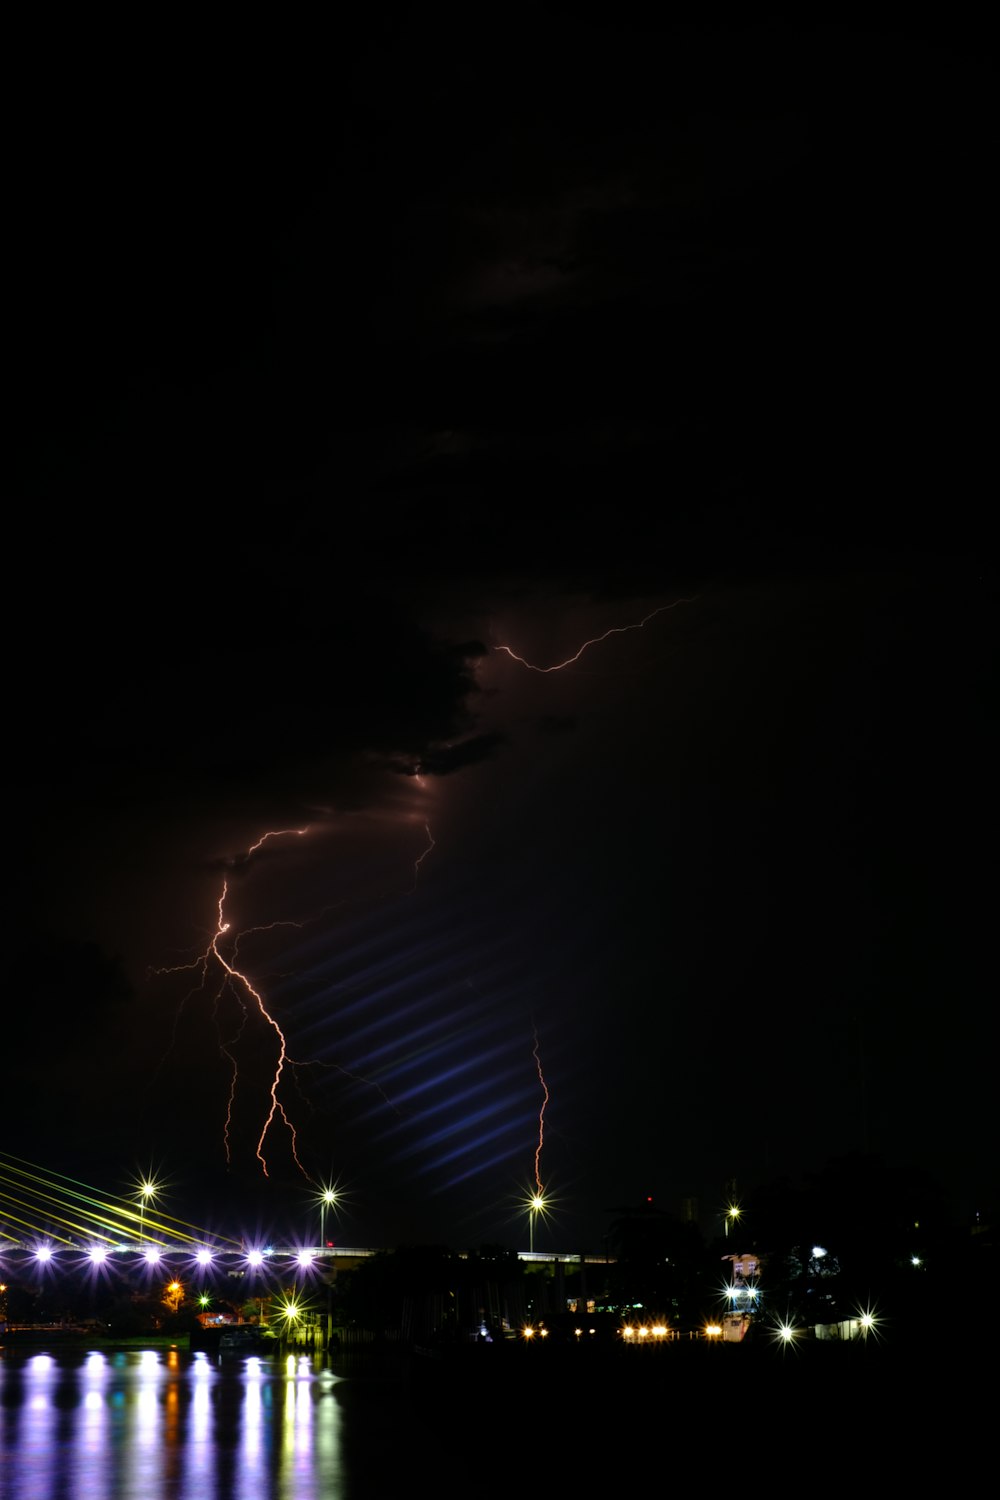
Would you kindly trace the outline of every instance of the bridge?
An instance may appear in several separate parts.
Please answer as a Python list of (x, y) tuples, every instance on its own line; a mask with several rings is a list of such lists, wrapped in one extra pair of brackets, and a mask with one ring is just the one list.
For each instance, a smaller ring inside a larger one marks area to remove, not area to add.
[[(197, 1279), (212, 1276), (279, 1278), (319, 1276), (326, 1280), (382, 1252), (374, 1248), (335, 1246), (325, 1237), (325, 1214), (336, 1207), (338, 1196), (335, 1188), (318, 1189), (315, 1198), (320, 1231), (318, 1244), (249, 1241), (245, 1235), (229, 1236), (163, 1213), (159, 1207), (164, 1185), (146, 1177), (135, 1180), (132, 1197), (102, 1195), (90, 1186), (0, 1152), (0, 1278), (10, 1274), (83, 1273), (124, 1275), (128, 1278), (186, 1274)], [(607, 1263), (608, 1257), (535, 1250), (515, 1252), (522, 1263), (566, 1268)]]
[[(331, 1246), (248, 1246), (231, 1243), (154, 1242), (79, 1244), (63, 1240), (15, 1241), (9, 1238), (0, 1240), (0, 1268), (59, 1267), (66, 1270), (104, 1267), (108, 1269), (158, 1271), (179, 1264), (192, 1271), (250, 1272), (271, 1270), (281, 1274), (324, 1271), (330, 1273), (353, 1268), (372, 1257), (389, 1252), (374, 1248)], [(579, 1253), (529, 1250), (515, 1252), (521, 1263), (567, 1267), (610, 1264), (613, 1258)], [(474, 1252), (457, 1252), (458, 1259), (469, 1259)]]

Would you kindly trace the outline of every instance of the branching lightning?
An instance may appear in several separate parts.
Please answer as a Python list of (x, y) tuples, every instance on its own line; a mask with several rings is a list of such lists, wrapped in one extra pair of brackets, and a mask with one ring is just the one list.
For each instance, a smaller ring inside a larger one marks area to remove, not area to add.
[[(227, 1165), (232, 1165), (232, 1127), (241, 1074), (237, 1051), (251, 1016), (256, 1013), (275, 1038), (276, 1055), (267, 1090), (267, 1105), (255, 1152), (265, 1176), (269, 1176), (266, 1142), (276, 1121), (287, 1129), (293, 1161), (308, 1181), (314, 1182), (299, 1155), (297, 1129), (281, 1098), (281, 1090), (286, 1072), (298, 1083), (298, 1069), (319, 1066), (375, 1088), (389, 1108), (400, 1114), (380, 1084), (337, 1064), (318, 1059), (303, 1061), (292, 1056), (284, 1030), (239, 957), (241, 945), (248, 937), (286, 927), (302, 930), (308, 922), (281, 919), (233, 931), (227, 911), (231, 877), (224, 875), (216, 901), (215, 926), (206, 946), (191, 962), (152, 970), (157, 975), (196, 973), (199, 980), (181, 1001), (175, 1017), (169, 1052), (175, 1043), (181, 1013), (193, 994), (207, 991), (214, 978), (216, 985), (212, 1013), (219, 1037), (219, 1052), (226, 1060), (230, 1074), (223, 1126), (223, 1143)], [(253, 859), (269, 842), (284, 838), (302, 838), (310, 833), (310, 827), (267, 830), (242, 853), (225, 861), (228, 871), (245, 871)], [(226, 993), (235, 1000), (239, 1013), (237, 1023), (223, 1032), (220, 1023), (220, 1002)], [(428, 822), (424, 823), (428, 844), (414, 863), (414, 887), (422, 864), (436, 844)]]
[[(174, 1021), (174, 1040), (181, 1011), (193, 994), (214, 988), (214, 1017), (221, 1055), (226, 1059), (230, 1077), (222, 1132), (226, 1161), (231, 1165), (233, 1125), (240, 1082), (242, 1049), (250, 1018), (257, 1016), (273, 1040), (274, 1050), (255, 1153), (265, 1177), (269, 1177), (268, 1144), (275, 1126), (283, 1126), (287, 1132), (291, 1155), (299, 1171), (310, 1183), (314, 1180), (300, 1157), (297, 1127), (282, 1098), (287, 1089), (287, 1073), (297, 1085), (299, 1068), (314, 1066), (335, 1069), (346, 1077), (372, 1084), (336, 1064), (321, 1061), (301, 1062), (291, 1056), (287, 1034), (266, 999), (259, 979), (255, 981), (240, 955), (241, 942), (252, 934), (271, 931), (280, 926), (303, 927), (305, 923), (277, 921), (234, 931), (228, 908), (232, 883), (270, 845), (283, 840), (299, 840), (309, 837), (311, 826), (267, 829), (239, 854), (229, 859), (215, 898), (215, 923), (204, 949), (190, 962), (154, 971), (160, 974), (192, 973), (196, 982), (182, 1001)], [(531, 661), (506, 644), (493, 647), (529, 671), (544, 675), (561, 671), (580, 661), (586, 652), (613, 637), (643, 629), (661, 615), (700, 597), (694, 596), (658, 606), (633, 622), (615, 626), (583, 642), (568, 658), (545, 666)], [(534, 1194), (532, 1213), (544, 1212), (546, 1204), (541, 1168), (550, 1093), (541, 1062), (538, 1031), (533, 1026), (533, 1055), (541, 1092), (533, 1166)], [(416, 890), (428, 858), (437, 846), (429, 820), (422, 820), (427, 843), (412, 861), (412, 890)], [(239, 1014), (222, 1028), (219, 1007), (224, 996), (232, 996)], [(373, 1084), (391, 1109), (392, 1104), (378, 1084)], [(416, 783), (424, 789), (424, 777), (414, 770)]]
[[(307, 1180), (311, 1180), (298, 1155), (296, 1130), (278, 1097), (278, 1089), (287, 1058), (287, 1042), (281, 1027), (267, 1008), (262, 996), (247, 976), (226, 959), (219, 947), (219, 942), (231, 928), (225, 916), (225, 902), (228, 892), (228, 881), (224, 880), (218, 903), (218, 924), (205, 957), (207, 963), (211, 954), (231, 979), (253, 999), (263, 1020), (272, 1028), (278, 1041), (278, 1055), (269, 1090), (271, 1104), (257, 1143), (256, 1154), (261, 1163), (265, 1176), (269, 1175), (264, 1150), (264, 1144), (276, 1114), (280, 1114), (282, 1120), (289, 1132), (291, 1151), (296, 1164)], [(250, 850), (250, 855), (274, 834), (265, 834)]]
[(495, 651), (504, 653), (527, 669), (544, 675), (559, 671), (577, 662), (590, 647), (600, 644), (612, 636), (624, 634), (630, 631), (643, 629), (648, 623), (661, 614), (672, 610), (681, 604), (694, 603), (699, 596), (688, 598), (680, 598), (667, 605), (656, 608), (639, 621), (624, 626), (612, 627), (599, 636), (586, 640), (573, 655), (562, 661), (549, 666), (541, 666), (530, 662), (507, 645), (494, 646)]
[[(242, 1011), (242, 1019), (236, 1033), (220, 1042), (220, 1050), (231, 1066), (231, 1077), (223, 1133), (227, 1164), (231, 1159), (230, 1131), (239, 1075), (239, 1066), (233, 1049), (242, 1035), (252, 1002), (264, 1022), (273, 1031), (277, 1044), (277, 1056), (268, 1091), (270, 1103), (256, 1146), (256, 1154), (265, 1176), (269, 1175), (264, 1145), (277, 1115), (288, 1130), (293, 1160), (307, 1180), (312, 1181), (299, 1156), (297, 1132), (279, 1097), (279, 1088), (286, 1065), (296, 1066), (289, 1056), (286, 1035), (246, 972), (236, 966), (240, 940), (247, 933), (236, 933), (229, 937), (230, 957), (219, 946), (231, 931), (231, 924), (225, 912), (230, 882), (224, 876), (217, 902), (217, 917), (215, 929), (205, 950), (190, 964), (155, 971), (161, 974), (197, 970), (201, 972), (201, 988), (205, 989), (212, 968), (222, 969), (222, 983), (216, 995), (216, 1003), (227, 985), (234, 993)], [(287, 837), (304, 837), (311, 831), (307, 828), (269, 830), (259, 837), (232, 865), (245, 868), (257, 852), (271, 840)]]

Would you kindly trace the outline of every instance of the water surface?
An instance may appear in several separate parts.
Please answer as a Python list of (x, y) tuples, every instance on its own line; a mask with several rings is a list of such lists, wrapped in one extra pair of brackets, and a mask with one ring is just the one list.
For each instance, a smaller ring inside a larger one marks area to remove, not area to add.
[(243, 1500), (303, 1500), (393, 1493), (404, 1480), (408, 1453), (421, 1442), (402, 1386), (383, 1381), (360, 1392), (320, 1355), (222, 1356), (173, 1348), (36, 1351), (0, 1349), (0, 1494), (7, 1500), (160, 1500), (238, 1496)]

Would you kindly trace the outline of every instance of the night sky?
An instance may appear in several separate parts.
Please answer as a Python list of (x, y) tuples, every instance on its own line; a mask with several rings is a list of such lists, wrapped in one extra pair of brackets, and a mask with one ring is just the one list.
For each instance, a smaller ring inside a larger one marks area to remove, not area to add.
[[(992, 348), (991, 75), (972, 31), (667, 25), (628, 5), (394, 10), (328, 31), (65, 33), (23, 36), (8, 200), (7, 351), (14, 503), (7, 528), (10, 886), (1, 1149), (117, 1193), (150, 1168), (171, 1182), (165, 1209), (228, 1233), (306, 1223), (315, 1183), (336, 1179), (348, 1194), (343, 1243), (525, 1243), (545, 1085), (540, 1175), (555, 1205), (539, 1247), (598, 1249), (618, 1205), (697, 1197), (706, 1231), (728, 1198), (858, 1149), (933, 1175), (963, 1214), (995, 1211), (991, 1059), (995, 580), (985, 364)], [(209, 946), (226, 882), (226, 959), (250, 978), (288, 1043), (279, 1099), (298, 1133), (299, 1171), (279, 1117), (256, 1155), (277, 1056), (277, 1031), (217, 965), (179, 972)]]

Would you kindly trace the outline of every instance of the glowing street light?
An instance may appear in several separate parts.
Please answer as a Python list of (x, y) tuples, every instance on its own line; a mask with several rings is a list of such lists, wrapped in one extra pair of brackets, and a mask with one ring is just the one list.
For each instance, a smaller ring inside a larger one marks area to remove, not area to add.
[(158, 1185), (155, 1181), (145, 1178), (140, 1181), (137, 1187), (140, 1209), (140, 1246), (144, 1241), (144, 1215), (147, 1202), (154, 1200), (159, 1190)]
[(319, 1196), (320, 1216), (320, 1245), (324, 1250), (326, 1246), (325, 1231), (325, 1226), (327, 1210), (337, 1206), (339, 1199), (338, 1191), (331, 1187), (325, 1187)]
[(738, 1204), (730, 1203), (727, 1207), (724, 1218), (725, 1232), (725, 1237), (729, 1237), (731, 1227), (734, 1229), (741, 1216), (742, 1210)]
[(286, 1336), (293, 1330), (303, 1315), (305, 1310), (303, 1306), (295, 1300), (294, 1295), (286, 1295), (283, 1301), (278, 1304), (277, 1310), (283, 1321), (283, 1331)]
[(546, 1206), (546, 1200), (540, 1191), (529, 1200), (529, 1252), (534, 1253), (534, 1239), (535, 1219), (539, 1213), (544, 1213)]
[(880, 1336), (880, 1329), (884, 1320), (870, 1303), (864, 1306), (858, 1306), (855, 1314), (860, 1327), (862, 1339), (866, 1341), (870, 1333), (876, 1341)]
[(792, 1345), (800, 1333), (800, 1329), (786, 1319), (777, 1323), (773, 1331), (773, 1337), (781, 1344), (784, 1349)]

